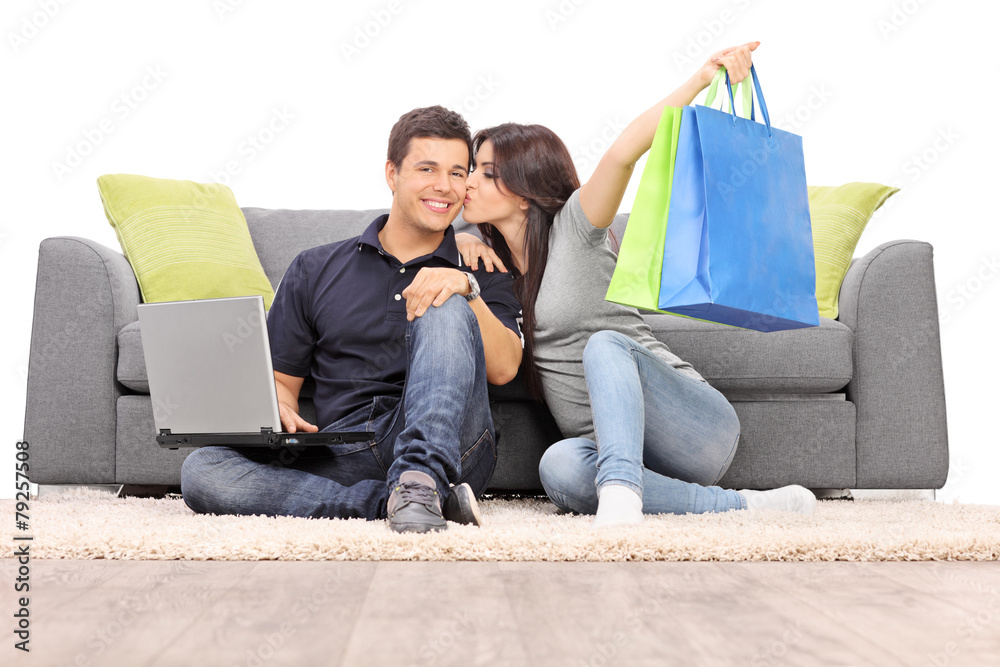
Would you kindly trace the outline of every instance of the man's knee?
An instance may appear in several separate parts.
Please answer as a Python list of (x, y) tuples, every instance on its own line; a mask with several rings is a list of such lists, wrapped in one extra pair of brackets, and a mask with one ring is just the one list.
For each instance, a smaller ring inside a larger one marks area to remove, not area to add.
[(424, 314), (412, 322), (412, 326), (420, 328), (435, 327), (442, 327), (448, 329), (470, 329), (477, 326), (477, 319), (466, 299), (460, 295), (454, 294), (438, 307), (432, 306), (426, 310)]
[(196, 512), (203, 512), (201, 499), (202, 499), (203, 478), (205, 473), (204, 449), (196, 449), (184, 459), (181, 471), (181, 490), (183, 499), (190, 509)]
[(209, 513), (213, 511), (213, 498), (218, 488), (218, 480), (213, 480), (213, 469), (219, 463), (210, 448), (200, 448), (191, 452), (183, 462), (181, 472), (181, 490), (183, 499), (190, 509), (199, 513)]

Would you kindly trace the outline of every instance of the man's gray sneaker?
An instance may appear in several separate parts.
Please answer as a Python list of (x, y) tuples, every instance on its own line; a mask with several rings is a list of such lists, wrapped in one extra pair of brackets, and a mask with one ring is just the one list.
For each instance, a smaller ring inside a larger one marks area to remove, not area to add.
[(396, 532), (425, 532), (446, 530), (447, 524), (442, 512), (440, 498), (434, 481), (428, 474), (418, 471), (405, 471), (400, 477), (389, 498), (387, 509), (390, 528)]
[(457, 486), (451, 485), (449, 496), (445, 502), (443, 514), (446, 520), (462, 524), (468, 524), (478, 526), (483, 525), (477, 502), (469, 483), (463, 483)]

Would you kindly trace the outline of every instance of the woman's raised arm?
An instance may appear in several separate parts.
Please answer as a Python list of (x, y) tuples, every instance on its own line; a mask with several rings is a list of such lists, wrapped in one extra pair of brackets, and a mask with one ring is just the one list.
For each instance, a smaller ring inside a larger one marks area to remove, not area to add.
[(730, 74), (730, 81), (734, 85), (748, 76), (752, 62), (751, 52), (759, 46), (760, 42), (751, 42), (741, 46), (724, 49), (716, 53), (682, 86), (638, 117), (627, 126), (601, 159), (591, 177), (580, 189), (580, 202), (586, 216), (595, 227), (604, 228), (612, 223), (638, 159), (649, 150), (664, 108), (668, 106), (683, 106), (691, 103), (699, 92), (709, 85), (719, 67), (725, 67)]

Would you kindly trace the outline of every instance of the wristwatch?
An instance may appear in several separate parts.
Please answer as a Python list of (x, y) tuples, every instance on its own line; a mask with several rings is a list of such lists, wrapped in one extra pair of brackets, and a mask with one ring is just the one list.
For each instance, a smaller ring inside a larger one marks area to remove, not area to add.
[(469, 294), (465, 295), (465, 299), (470, 302), (480, 297), (480, 287), (475, 277), (472, 273), (465, 273), (468, 279), (470, 288)]

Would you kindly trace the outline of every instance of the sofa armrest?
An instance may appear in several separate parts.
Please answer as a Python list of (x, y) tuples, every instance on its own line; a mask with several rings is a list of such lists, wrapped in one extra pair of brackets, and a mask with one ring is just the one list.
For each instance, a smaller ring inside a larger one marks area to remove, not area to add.
[(31, 480), (36, 483), (111, 483), (115, 482), (116, 403), (123, 390), (116, 380), (117, 349), (116, 338), (119, 329), (136, 320), (140, 294), (131, 266), (122, 254), (90, 240), (74, 237), (56, 237), (43, 240), (40, 246), (29, 357), (24, 437), (31, 445)]
[(932, 246), (924, 241), (899, 240), (882, 244), (852, 264), (841, 287), (839, 320), (854, 332), (853, 377), (847, 388), (848, 397), (856, 406), (857, 489), (926, 489), (942, 487), (946, 481), (949, 465), (944, 386)]

